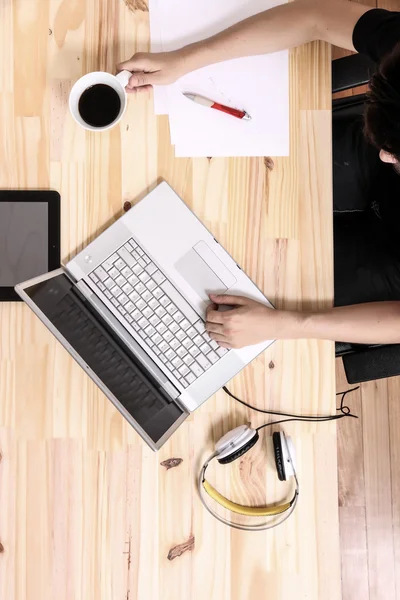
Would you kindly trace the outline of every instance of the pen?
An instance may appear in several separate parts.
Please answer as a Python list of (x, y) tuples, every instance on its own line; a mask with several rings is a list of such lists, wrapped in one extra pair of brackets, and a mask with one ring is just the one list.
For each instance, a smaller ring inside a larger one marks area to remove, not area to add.
[(250, 115), (246, 111), (233, 108), (223, 105), (196, 94), (184, 93), (183, 95), (190, 100), (196, 103), (210, 108), (215, 109), (230, 115), (236, 118), (247, 120), (251, 120)]

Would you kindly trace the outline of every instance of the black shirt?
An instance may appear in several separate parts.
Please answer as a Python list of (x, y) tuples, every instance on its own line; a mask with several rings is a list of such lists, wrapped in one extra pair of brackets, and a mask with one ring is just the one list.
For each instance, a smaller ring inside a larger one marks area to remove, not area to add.
[[(370, 301), (400, 299), (400, 177), (391, 166), (379, 160), (379, 151), (368, 144), (362, 132), (363, 124), (361, 107), (359, 119), (343, 119), (340, 110), (333, 112), (334, 203), (335, 219), (335, 304), (339, 305)], [(358, 52), (366, 55), (378, 64), (400, 40), (400, 12), (393, 12), (382, 9), (370, 9), (360, 18), (353, 31), (353, 45)]]

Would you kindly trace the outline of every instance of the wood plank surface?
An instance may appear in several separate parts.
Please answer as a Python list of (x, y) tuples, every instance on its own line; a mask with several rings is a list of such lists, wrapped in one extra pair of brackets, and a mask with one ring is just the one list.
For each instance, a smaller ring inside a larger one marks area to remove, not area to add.
[[(288, 424), (286, 430), (294, 437), (301, 488), (298, 511), (284, 526), (268, 533), (235, 532), (213, 520), (199, 503), (194, 481), (202, 460), (211, 452), (214, 441), (231, 427), (250, 420), (256, 426), (265, 421), (219, 393), (190, 417), (159, 453), (152, 453), (26, 306), (2, 304), (0, 311), (0, 600), (239, 600), (258, 599), (337, 600), (341, 598), (335, 425)], [(79, 129), (67, 111), (69, 88), (80, 75), (94, 69), (114, 70), (116, 62), (149, 45), (148, 18), (144, 3), (138, 0), (1, 0), (0, 5), (0, 187), (57, 189), (62, 195), (62, 257), (66, 260), (123, 213), (124, 202), (136, 202), (161, 179), (167, 180), (278, 307), (330, 307), (333, 294), (331, 188), (330, 48), (319, 42), (291, 52), (291, 154), (288, 158), (175, 159), (169, 140), (168, 120), (154, 117), (152, 99), (144, 94), (131, 98), (122, 123), (112, 131), (92, 134)], [(335, 408), (333, 343), (320, 341), (277, 342), (229, 384), (233, 391), (260, 407), (332, 414)], [(235, 466), (210, 470), (221, 491), (242, 502), (255, 504), (282, 499), (290, 490), (276, 481), (269, 434)], [(159, 463), (172, 457), (184, 459), (178, 467), (168, 470)]]

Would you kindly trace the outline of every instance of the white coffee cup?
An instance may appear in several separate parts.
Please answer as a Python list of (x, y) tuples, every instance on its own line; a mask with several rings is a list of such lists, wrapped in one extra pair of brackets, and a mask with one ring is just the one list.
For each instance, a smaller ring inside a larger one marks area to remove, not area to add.
[[(126, 109), (127, 101), (127, 95), (125, 88), (132, 74), (130, 71), (123, 71), (115, 75), (105, 72), (92, 72), (85, 75), (78, 80), (72, 88), (69, 98), (69, 105), (70, 111), (75, 121), (85, 129), (92, 131), (105, 131), (115, 126), (122, 118)], [(84, 91), (97, 84), (103, 84), (112, 88), (118, 93), (121, 103), (119, 114), (112, 122), (105, 126), (96, 127), (85, 122), (81, 116), (79, 110), (79, 101)]]

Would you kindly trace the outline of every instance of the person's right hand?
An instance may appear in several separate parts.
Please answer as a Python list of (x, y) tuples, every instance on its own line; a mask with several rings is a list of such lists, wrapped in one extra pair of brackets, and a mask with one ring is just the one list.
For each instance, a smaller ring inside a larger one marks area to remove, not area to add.
[(126, 70), (132, 72), (132, 75), (125, 90), (129, 93), (148, 90), (153, 85), (165, 85), (173, 83), (187, 72), (185, 69), (185, 57), (183, 51), (177, 51), (158, 53), (135, 53), (132, 58), (117, 65), (119, 71)]

